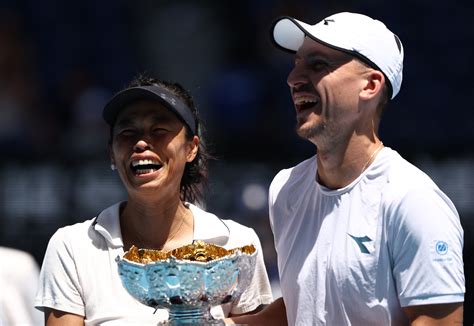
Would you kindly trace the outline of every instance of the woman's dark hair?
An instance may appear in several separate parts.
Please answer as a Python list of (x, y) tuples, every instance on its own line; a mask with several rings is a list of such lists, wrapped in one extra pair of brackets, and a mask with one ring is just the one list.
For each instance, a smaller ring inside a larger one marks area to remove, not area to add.
[[(192, 162), (186, 163), (180, 186), (180, 196), (181, 200), (193, 203), (203, 200), (203, 192), (207, 186), (208, 176), (208, 160), (212, 159), (211, 155), (207, 152), (203, 137), (203, 133), (204, 129), (195, 104), (190, 94), (183, 86), (178, 83), (160, 80), (141, 74), (133, 79), (127, 87), (128, 88), (140, 86), (149, 86), (156, 85), (168, 90), (178, 97), (183, 100), (190, 110), (194, 119), (196, 127), (196, 133), (200, 139), (197, 155)], [(191, 129), (185, 124), (186, 130), (186, 139), (191, 140), (193, 136)], [(113, 125), (110, 132), (113, 133)]]

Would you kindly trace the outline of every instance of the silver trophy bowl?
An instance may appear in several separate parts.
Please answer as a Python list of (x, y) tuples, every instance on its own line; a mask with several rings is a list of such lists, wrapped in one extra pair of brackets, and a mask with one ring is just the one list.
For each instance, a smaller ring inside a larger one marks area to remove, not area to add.
[(192, 245), (185, 246), (169, 252), (163, 252), (155, 250), (132, 248), (126, 253), (123, 258), (117, 257), (118, 269), (123, 285), (132, 296), (143, 304), (156, 308), (165, 308), (169, 314), (169, 320), (158, 325), (224, 325), (224, 321), (214, 319), (210, 313), (210, 307), (236, 300), (249, 285), (254, 273), (257, 252), (253, 245), (227, 250), (221, 247), (196, 240)]

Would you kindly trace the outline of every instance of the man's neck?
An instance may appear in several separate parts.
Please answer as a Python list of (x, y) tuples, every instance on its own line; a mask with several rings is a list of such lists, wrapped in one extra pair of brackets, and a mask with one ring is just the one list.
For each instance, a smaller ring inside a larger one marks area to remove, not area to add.
[(335, 147), (330, 150), (318, 150), (317, 161), (317, 173), (316, 177), (318, 182), (329, 189), (340, 189), (350, 184), (362, 174), (373, 161), (378, 153), (383, 148), (383, 144), (380, 140), (376, 139), (374, 141), (357, 144), (353, 144), (343, 147)]

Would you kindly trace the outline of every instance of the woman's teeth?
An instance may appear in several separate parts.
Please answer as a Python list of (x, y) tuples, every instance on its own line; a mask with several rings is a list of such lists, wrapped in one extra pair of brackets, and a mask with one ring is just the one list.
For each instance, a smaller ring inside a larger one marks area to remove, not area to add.
[(137, 174), (144, 174), (151, 173), (160, 169), (162, 165), (157, 161), (153, 160), (145, 159), (141, 159), (143, 160), (136, 160), (132, 161), (131, 166), (133, 171)]

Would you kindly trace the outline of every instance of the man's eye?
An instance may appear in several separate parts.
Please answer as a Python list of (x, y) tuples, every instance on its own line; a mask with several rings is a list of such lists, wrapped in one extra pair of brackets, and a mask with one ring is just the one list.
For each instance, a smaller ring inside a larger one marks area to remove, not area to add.
[(313, 60), (308, 62), (308, 64), (314, 69), (321, 69), (327, 67), (328, 65), (325, 61), (319, 60)]

